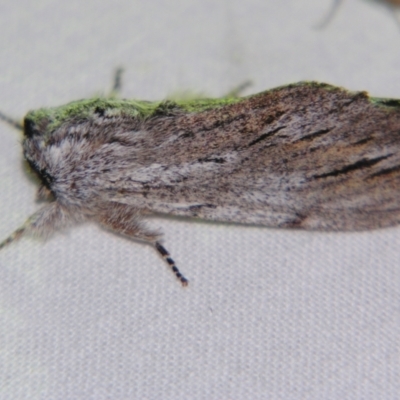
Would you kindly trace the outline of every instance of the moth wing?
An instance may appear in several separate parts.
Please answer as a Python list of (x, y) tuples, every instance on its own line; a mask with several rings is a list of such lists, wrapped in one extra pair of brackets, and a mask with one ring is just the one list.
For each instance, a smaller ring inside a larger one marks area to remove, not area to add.
[(146, 212), (158, 212), (220, 221), (257, 224), (275, 227), (292, 227), (327, 230), (361, 230), (394, 225), (400, 222), (400, 102), (396, 100), (372, 99), (364, 92), (354, 93), (328, 85), (309, 82), (286, 86), (245, 98), (237, 103), (203, 111), (150, 118), (141, 127), (142, 135), (141, 148), (136, 147), (135, 167), (127, 165), (126, 179), (115, 183), (113, 192), (109, 195), (112, 200), (134, 205)]

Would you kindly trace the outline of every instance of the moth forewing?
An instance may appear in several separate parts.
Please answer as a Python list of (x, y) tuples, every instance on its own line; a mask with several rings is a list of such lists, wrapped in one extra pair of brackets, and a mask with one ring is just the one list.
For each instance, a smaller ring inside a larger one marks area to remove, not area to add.
[(23, 149), (25, 158), (42, 182), (40, 193), (48, 195), (50, 202), (30, 218), (27, 223), (2, 243), (0, 248), (27, 232), (42, 235), (76, 222), (92, 220), (120, 234), (151, 243), (172, 269), (183, 285), (187, 284), (168, 252), (160, 243), (160, 234), (144, 226), (141, 220), (150, 213), (161, 213), (219, 221), (263, 225), (273, 227), (327, 230), (360, 230), (391, 226), (400, 223), (400, 104), (399, 100), (370, 98), (365, 92), (353, 93), (330, 85), (311, 82), (302, 82), (242, 98), (203, 99), (186, 101), (149, 102), (117, 99), (94, 99), (78, 101), (59, 107), (32, 111), (25, 116)]

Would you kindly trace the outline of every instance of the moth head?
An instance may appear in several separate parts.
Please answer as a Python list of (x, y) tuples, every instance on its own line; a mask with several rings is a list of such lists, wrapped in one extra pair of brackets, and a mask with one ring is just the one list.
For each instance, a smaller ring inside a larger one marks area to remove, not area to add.
[(42, 135), (45, 131), (46, 126), (48, 125), (48, 121), (46, 119), (36, 120), (38, 119), (32, 117), (31, 113), (24, 118), (23, 127), (23, 133), (25, 138), (30, 139), (34, 137), (34, 136), (38, 136)]
[(33, 173), (39, 178), (41, 185), (39, 188), (37, 196), (39, 200), (49, 199), (52, 195), (52, 188), (53, 178), (50, 173), (46, 160), (45, 150), (49, 135), (51, 135), (49, 128), (50, 121), (47, 116), (33, 111), (27, 114), (23, 122), (23, 129), (24, 139), (22, 144), (25, 159)]
[(24, 157), (31, 170), (39, 179), (41, 184), (38, 190), (37, 195), (38, 200), (42, 200), (49, 199), (54, 196), (52, 186), (54, 179), (47, 165), (45, 158), (42, 153), (40, 144), (34, 139), (25, 139), (23, 143)]
[(0, 119), (22, 132), (24, 136), (23, 145), (25, 160), (33, 171), (39, 178), (42, 183), (37, 194), (39, 199), (50, 199), (53, 195), (51, 187), (53, 180), (46, 168), (46, 163), (44, 162), (42, 149), (44, 148), (43, 133), (49, 132), (47, 128), (49, 121), (43, 114), (36, 115), (35, 111), (28, 113), (24, 119), (22, 124), (18, 121), (0, 112)]

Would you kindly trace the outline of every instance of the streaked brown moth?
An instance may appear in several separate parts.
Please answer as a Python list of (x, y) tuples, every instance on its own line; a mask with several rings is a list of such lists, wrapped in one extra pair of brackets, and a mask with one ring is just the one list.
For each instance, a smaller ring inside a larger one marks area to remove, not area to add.
[(142, 225), (142, 217), (155, 213), (198, 218), (215, 221), (255, 224), (273, 227), (328, 231), (354, 231), (388, 227), (400, 223), (400, 100), (369, 97), (366, 92), (350, 92), (342, 88), (315, 82), (300, 82), (246, 97), (150, 102), (112, 98), (97, 98), (77, 101), (55, 108), (44, 108), (28, 112), (22, 125), (3, 115), (3, 119), (23, 131), (24, 138), (22, 144), (25, 160), (41, 180), (38, 196), (49, 201), (28, 219), (26, 223), (0, 244), (0, 248), (27, 233), (43, 236), (72, 224), (90, 220), (120, 234), (149, 243), (163, 256), (183, 285), (188, 283), (160, 242), (161, 234)]

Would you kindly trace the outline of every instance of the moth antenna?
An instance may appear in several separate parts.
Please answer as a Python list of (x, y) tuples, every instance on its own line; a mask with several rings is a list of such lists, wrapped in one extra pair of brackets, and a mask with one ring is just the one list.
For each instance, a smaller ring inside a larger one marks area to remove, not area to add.
[(7, 123), (18, 130), (23, 131), (23, 126), (21, 123), (6, 115), (1, 112), (0, 113), (0, 120), (1, 120)]
[(121, 67), (119, 67), (115, 70), (113, 86), (111, 92), (110, 97), (114, 97), (118, 96), (121, 90), (122, 84), (122, 75), (124, 71), (125, 70)]
[(8, 237), (0, 243), (0, 250), (9, 244), (16, 240), (17, 240), (23, 235), (26, 230), (26, 226), (23, 226), (21, 227), (15, 231)]
[(180, 282), (181, 282), (182, 286), (187, 286), (189, 282), (180, 272), (172, 258), (171, 259), (170, 254), (159, 242), (155, 242), (155, 248), (168, 264)]
[(319, 29), (324, 29), (330, 22), (333, 18), (337, 11), (340, 5), (343, 1), (344, 0), (333, 0), (330, 10), (321, 22), (314, 26), (314, 29), (321, 30)]
[(242, 93), (245, 90), (251, 86), (252, 86), (253, 82), (249, 80), (243, 82), (242, 83), (235, 87), (224, 96), (224, 97), (228, 98), (235, 97), (239, 97)]

